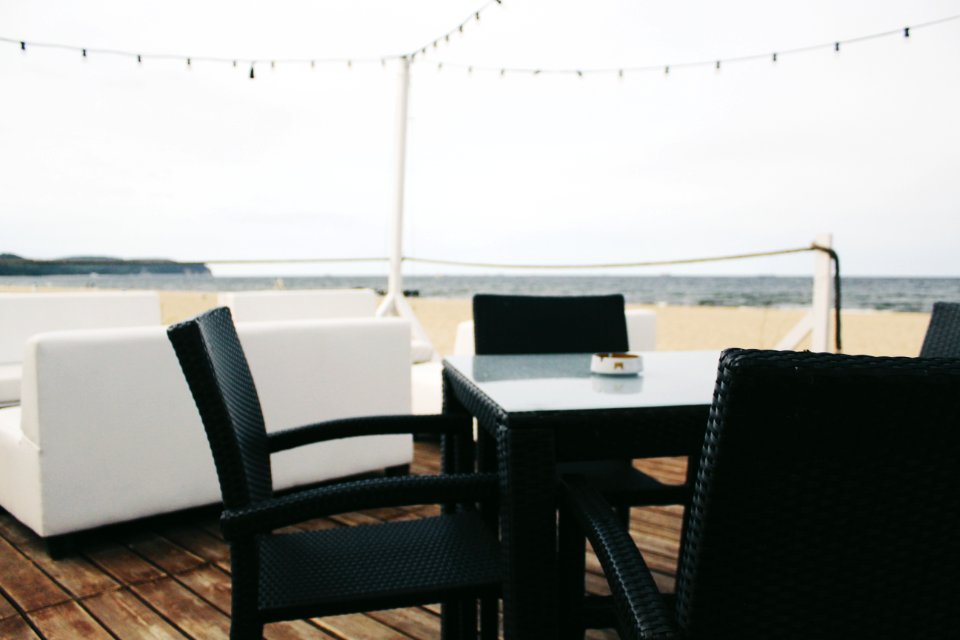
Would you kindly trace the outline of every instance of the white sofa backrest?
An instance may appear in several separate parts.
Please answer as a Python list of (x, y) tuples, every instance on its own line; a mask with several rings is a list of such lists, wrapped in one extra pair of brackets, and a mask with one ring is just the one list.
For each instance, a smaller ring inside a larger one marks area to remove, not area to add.
[(161, 319), (159, 297), (156, 292), (116, 292), (66, 293), (0, 293), (0, 363), (18, 363), (22, 361), (27, 340), (35, 334), (51, 331), (160, 325)]
[[(656, 349), (656, 316), (653, 311), (629, 309), (625, 312), (627, 327), (629, 351), (651, 351)], [(473, 355), (475, 351), (474, 334), (474, 322), (470, 320), (458, 324), (454, 347), (454, 354), (459, 355)], [(558, 322), (563, 320), (558, 318)]]
[[(48, 333), (31, 337), (26, 352), (20, 417), (23, 442), (39, 460), (39, 478), (8, 479), (0, 468), (0, 503), (41, 535), (52, 535), (220, 501), (218, 485), (206, 436), (182, 372), (162, 326)], [(268, 431), (344, 417), (409, 413), (411, 405), (409, 322), (398, 319), (353, 319), (239, 324), (238, 331), (260, 396)], [(411, 462), (412, 446), (409, 436), (380, 436), (330, 442), (273, 455), (274, 482), (277, 489)], [(41, 506), (16, 504), (32, 492)], [(40, 484), (19, 493), (17, 485)]]
[(275, 290), (232, 292), (219, 293), (219, 305), (231, 307), (235, 322), (277, 321), (334, 318), (374, 317), (377, 301), (377, 294), (369, 289), (343, 289), (341, 290)]

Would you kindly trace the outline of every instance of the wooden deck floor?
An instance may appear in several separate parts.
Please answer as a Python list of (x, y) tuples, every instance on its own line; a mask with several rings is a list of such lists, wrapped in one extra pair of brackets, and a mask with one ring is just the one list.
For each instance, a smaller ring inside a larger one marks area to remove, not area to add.
[[(229, 552), (219, 533), (216, 510), (203, 510), (173, 518), (159, 518), (104, 530), (80, 540), (77, 554), (64, 560), (52, 561), (37, 536), (0, 509), (0, 638), (8, 639), (191, 638), (206, 640), (228, 637), (230, 602)], [(271, 639), (414, 639), (439, 637), (439, 607), (429, 606), (268, 625), (264, 636)], [(672, 590), (680, 527), (679, 507), (633, 509), (632, 532), (663, 590)], [(312, 521), (302, 527), (324, 528), (420, 517), (432, 507), (380, 509)], [(671, 481), (683, 481), (685, 462), (677, 460), (644, 461), (643, 468)], [(439, 465), (436, 446), (417, 443), (413, 473), (433, 473)], [(596, 560), (588, 557), (588, 590), (600, 593), (607, 591)], [(590, 632), (593, 638), (617, 637), (613, 632)]]

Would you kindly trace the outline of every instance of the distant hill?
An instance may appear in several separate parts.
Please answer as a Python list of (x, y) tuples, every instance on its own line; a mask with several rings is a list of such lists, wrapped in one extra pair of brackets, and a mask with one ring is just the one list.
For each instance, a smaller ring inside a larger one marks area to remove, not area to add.
[(109, 275), (146, 274), (187, 274), (210, 275), (210, 270), (202, 263), (183, 263), (162, 259), (126, 260), (108, 257), (81, 256), (50, 260), (34, 260), (26, 259), (14, 254), (2, 253), (0, 257), (0, 276), (84, 275), (93, 273)]

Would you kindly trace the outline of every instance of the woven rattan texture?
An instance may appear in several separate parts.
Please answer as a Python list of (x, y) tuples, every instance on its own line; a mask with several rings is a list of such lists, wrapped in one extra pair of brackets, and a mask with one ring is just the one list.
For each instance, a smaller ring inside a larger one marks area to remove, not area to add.
[(628, 531), (624, 529), (609, 506), (597, 491), (575, 482), (566, 483), (564, 506), (574, 514), (581, 529), (590, 541), (610, 584), (620, 626), (626, 636), (633, 639), (667, 638), (676, 636), (676, 628), (671, 615), (645, 563)]
[(930, 321), (920, 353), (921, 357), (960, 357), (960, 303), (937, 302), (934, 305)]
[[(345, 482), (273, 496), (268, 453), (332, 437), (346, 437), (352, 425), (359, 433), (417, 431), (420, 423), (409, 416), (323, 423), (276, 436), (271, 444), (265, 429), (256, 391), (228, 310), (220, 308), (170, 328), (169, 334), (199, 409), (214, 456), (226, 507), (220, 523), (231, 544), (232, 617), (231, 639), (261, 638), (263, 624), (268, 621), (442, 602), (442, 628), (447, 637), (476, 637), (476, 599), (484, 599), (487, 612), (500, 590), (500, 545), (473, 506), (476, 502), (495, 501), (499, 491), (496, 474), (444, 475), (434, 477), (390, 478)], [(404, 522), (282, 535), (260, 533), (325, 514), (377, 507), (433, 502), (462, 505), (463, 513)], [(424, 428), (462, 438), (470, 435), (469, 421), (461, 416), (425, 420)], [(454, 447), (454, 467), (473, 453), (469, 444)], [(487, 627), (484, 638), (496, 633), (495, 627)]]
[(611, 351), (627, 351), (628, 345), (624, 299), (622, 295), (556, 297), (544, 296), (521, 296), (480, 294), (473, 297), (473, 310), (475, 341), (475, 353), (480, 354), (514, 354), (581, 353)]
[(268, 498), (273, 494), (268, 442), (258, 396), (249, 368), (233, 324), (229, 308), (218, 308), (185, 322), (170, 327), (168, 333), (197, 404), (213, 453), (225, 505), (233, 507)]
[(262, 577), (260, 584), (260, 604), (268, 619), (286, 619), (301, 612), (305, 615), (326, 615), (355, 610), (358, 598), (366, 602), (369, 608), (392, 607), (441, 601), (464, 592), (475, 593), (485, 588), (488, 593), (497, 594), (499, 582), (499, 547), (494, 537), (480, 521), (476, 511), (449, 516), (367, 526), (264, 537), (261, 541)]
[(723, 357), (678, 568), (678, 621), (688, 637), (786, 638), (865, 637), (952, 637), (960, 626), (960, 591), (955, 587), (960, 564), (956, 534), (960, 521), (960, 476), (956, 473), (960, 444), (960, 360), (855, 357), (824, 354), (730, 350)]
[(223, 533), (229, 538), (239, 534), (268, 531), (310, 518), (372, 508), (424, 504), (452, 503), (460, 501), (477, 502), (496, 499), (498, 490), (496, 474), (461, 474), (453, 475), (392, 477), (343, 482), (290, 493), (244, 507), (225, 511), (222, 518)]

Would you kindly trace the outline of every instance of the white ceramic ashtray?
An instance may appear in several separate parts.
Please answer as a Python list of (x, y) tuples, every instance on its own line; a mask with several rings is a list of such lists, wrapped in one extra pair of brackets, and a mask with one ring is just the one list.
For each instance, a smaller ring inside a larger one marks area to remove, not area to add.
[(637, 375), (641, 373), (643, 369), (642, 357), (636, 354), (624, 353), (597, 353), (592, 355), (591, 364), (591, 372), (606, 375)]

